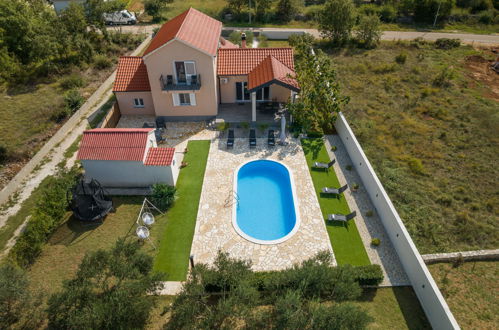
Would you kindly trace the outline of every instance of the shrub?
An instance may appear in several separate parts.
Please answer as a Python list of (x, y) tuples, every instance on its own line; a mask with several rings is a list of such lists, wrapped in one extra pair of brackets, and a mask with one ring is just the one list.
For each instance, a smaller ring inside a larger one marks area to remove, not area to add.
[(360, 187), (361, 186), (357, 183), (353, 183), (352, 186), (352, 188), (354, 191), (359, 189)]
[(82, 76), (78, 74), (72, 74), (63, 78), (59, 81), (59, 86), (63, 89), (67, 90), (79, 88), (84, 86), (86, 82)]
[(380, 8), (379, 13), (380, 19), (385, 22), (394, 22), (397, 18), (397, 11), (395, 7), (391, 5), (385, 5)]
[(288, 22), (292, 20), (299, 11), (299, 4), (297, 0), (279, 0), (277, 4), (276, 11), (276, 16), (279, 21), (284, 22)]
[(162, 12), (165, 7), (166, 3), (166, 1), (162, 0), (146, 0), (144, 3), (144, 8), (145, 12), (153, 18), (153, 22), (158, 22), (161, 20), (162, 16)]
[(355, 24), (355, 7), (352, 0), (327, 0), (320, 15), (319, 22), (320, 32), (334, 43), (341, 44), (350, 39), (351, 32)]
[(492, 2), (492, 0), (472, 0), (469, 5), (471, 8), (471, 12), (473, 13), (477, 13), (481, 11), (489, 10), (494, 8), (494, 6)]
[(417, 0), (414, 4), (414, 16), (416, 21), (421, 22), (433, 22), (435, 15), (438, 9), (439, 14), (437, 19), (441, 21), (450, 15), (452, 9), (454, 4), (454, 0)]
[(380, 26), (380, 21), (377, 15), (367, 15), (361, 17), (358, 25), (356, 29), (356, 36), (358, 40), (364, 47), (369, 48), (373, 48), (378, 44), (381, 37), (382, 32)]
[(337, 150), (337, 146), (333, 145), (332, 147), (331, 145), (331, 151), (333, 151), (333, 152)]
[(227, 122), (222, 122), (218, 124), (217, 125), (217, 130), (224, 132), (225, 131), (229, 129), (230, 128), (230, 124)]
[(240, 123), (241, 128), (245, 129), (245, 130), (249, 129), (250, 125), (248, 122), (244, 122)]
[(379, 246), (381, 242), (379, 238), (374, 238), (371, 240), (371, 244), (374, 246)]
[(165, 211), (171, 207), (175, 200), (176, 187), (158, 183), (152, 186), (153, 193), (152, 191), (151, 199), (152, 203), (161, 210)]
[(257, 38), (259, 43), (258, 46), (260, 48), (264, 48), (268, 47), (268, 38), (262, 34), (260, 34), (258, 38)]
[(63, 121), (65, 119), (70, 115), (70, 111), (65, 107), (61, 107), (52, 112), (52, 113), (50, 117), (54, 122), (59, 123)]
[(450, 49), (459, 47), (460, 45), (461, 44), (459, 39), (440, 38), (435, 41), (435, 47), (439, 49), (443, 49), (448, 50)]
[(66, 108), (68, 109), (71, 114), (78, 110), (85, 100), (78, 90), (72, 89), (65, 93), (64, 100)]
[(113, 65), (113, 63), (112, 59), (105, 55), (101, 54), (97, 54), (93, 59), (93, 64), (95, 68), (101, 70), (109, 68)]
[(421, 160), (417, 158), (411, 158), (408, 160), (408, 164), (409, 168), (413, 173), (418, 174), (424, 174), (424, 167)]
[(451, 82), (454, 77), (454, 72), (450, 69), (448, 67), (444, 67), (439, 74), (435, 77), (433, 81), (433, 85), (439, 87), (449, 87), (451, 84)]
[(38, 200), (35, 206), (31, 211), (31, 216), (24, 231), (20, 236), (9, 254), (12, 260), (22, 267), (26, 267), (32, 263), (41, 251), (43, 245), (53, 232), (62, 222), (68, 206), (66, 195), (67, 191), (74, 185), (79, 176), (77, 168), (75, 167), (70, 170), (61, 170), (54, 176), (48, 177), (49, 183), (43, 189), (42, 198)]
[(404, 52), (401, 53), (395, 57), (395, 61), (399, 64), (405, 64), (407, 59), (407, 54)]
[[(242, 32), (240, 31), (233, 31), (229, 36), (229, 41), (240, 46), (241, 46), (241, 40)], [(247, 31), (245, 32), (246, 36), (246, 41), (247, 47), (250, 47), (253, 43), (253, 41), (254, 35), (252, 31)]]
[(488, 10), (480, 13), (479, 18), (479, 22), (485, 24), (491, 24), (495, 23), (495, 20), (496, 14), (494, 10)]
[(390, 73), (396, 71), (397, 68), (395, 64), (391, 63), (382, 63), (373, 67), (372, 70), (375, 74), (383, 74)]
[(6, 147), (2, 145), (0, 145), (0, 165), (8, 160), (8, 151)]
[(380, 284), (383, 280), (384, 276), (380, 265), (373, 264), (371, 265), (358, 266), (354, 267), (354, 278), (357, 283), (362, 286), (375, 286)]
[(348, 164), (350, 165), (346, 165), (346, 170), (351, 171), (353, 169), (352, 165)]
[(369, 210), (366, 212), (366, 216), (368, 217), (372, 217), (374, 214), (375, 213), (371, 210)]
[(307, 137), (310, 138), (321, 138), (325, 135), (324, 134), (323, 132), (315, 131), (308, 131), (307, 133)]

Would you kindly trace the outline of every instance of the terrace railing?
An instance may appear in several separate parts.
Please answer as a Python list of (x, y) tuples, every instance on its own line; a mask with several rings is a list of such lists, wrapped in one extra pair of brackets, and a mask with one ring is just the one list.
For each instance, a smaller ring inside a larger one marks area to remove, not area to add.
[(160, 80), (161, 87), (163, 91), (190, 91), (199, 90), (201, 87), (201, 77), (198, 73), (198, 75), (193, 75), (188, 79), (184, 82), (178, 82), (174, 80), (172, 75), (165, 75), (167, 76), (161, 75)]

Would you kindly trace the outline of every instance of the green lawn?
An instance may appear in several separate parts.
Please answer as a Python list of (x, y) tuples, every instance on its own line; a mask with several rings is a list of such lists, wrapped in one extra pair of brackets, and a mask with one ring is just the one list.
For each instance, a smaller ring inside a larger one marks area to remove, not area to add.
[(156, 256), (154, 268), (167, 274), (170, 281), (180, 281), (185, 280), (187, 275), (190, 251), (195, 228), (199, 201), (201, 193), (208, 154), (209, 153), (210, 141), (189, 141), (188, 146), (188, 151), (183, 160), (188, 163), (187, 167), (181, 169), (177, 184), (177, 190), (178, 198), (173, 206), (167, 211), (167, 223), (164, 230), (159, 238), (160, 243), (158, 252)]
[[(75, 274), (84, 255), (88, 252), (100, 249), (110, 249), (120, 237), (125, 237), (135, 240), (136, 220), (142, 204), (143, 197), (114, 197), (113, 201), (116, 211), (107, 215), (102, 224), (97, 226), (83, 223), (70, 217), (71, 213), (67, 212), (68, 221), (64, 222), (54, 233), (44, 247), (40, 255), (28, 270), (28, 274), (31, 289), (35, 292), (39, 291), (45, 293), (45, 297), (61, 288), (63, 280), (71, 278)], [(166, 215), (156, 216), (156, 222), (150, 233), (160, 231), (166, 222)], [(145, 243), (143, 249), (151, 255), (155, 252), (151, 244)]]
[(365, 289), (362, 295), (354, 304), (359, 306), (368, 312), (371, 317), (373, 317), (373, 322), (368, 325), (368, 329), (432, 329), (415, 293), (411, 287), (387, 287), (389, 288)]
[[(302, 139), (301, 142), (310, 171), (324, 219), (331, 213), (348, 214), (350, 210), (345, 198), (342, 194), (339, 198), (320, 195), (321, 188), (326, 186), (331, 187), (340, 187), (339, 182), (334, 170), (325, 171), (312, 169), (311, 167), (315, 161), (326, 162), (330, 161), (326, 148), (322, 139)], [(327, 229), (336, 259), (339, 264), (364, 265), (371, 264), (366, 252), (354, 221), (352, 220), (346, 224), (338, 222), (327, 223)]]

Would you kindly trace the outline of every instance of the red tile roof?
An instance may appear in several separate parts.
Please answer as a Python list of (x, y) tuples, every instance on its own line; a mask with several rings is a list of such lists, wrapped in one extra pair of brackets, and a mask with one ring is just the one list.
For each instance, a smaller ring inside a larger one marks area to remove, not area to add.
[(217, 74), (222, 76), (227, 75), (247, 75), (264, 59), (270, 55), (274, 57), (290, 69), (294, 71), (293, 48), (245, 48), (225, 49), (221, 48), (218, 52)]
[(172, 164), (173, 156), (174, 158), (175, 148), (150, 148), (147, 155), (145, 160), (144, 165), (151, 166), (168, 166)]
[(271, 83), (277, 83), (295, 91), (299, 91), (299, 87), (298, 83), (294, 77), (296, 73), (274, 57), (269, 55), (258, 64), (248, 75), (248, 90), (251, 91), (263, 85)]
[(235, 44), (228, 40), (222, 37), (220, 37), (220, 48), (239, 48), (239, 45)]
[(122, 56), (119, 60), (113, 91), (117, 92), (130, 91), (150, 91), (151, 89), (150, 85), (146, 66), (143, 61), (142, 57), (134, 56)]
[(177, 16), (164, 24), (157, 33), (146, 50), (144, 56), (152, 52), (173, 39), (177, 39), (189, 44), (215, 57), (218, 48), (219, 38), (221, 33), (222, 23), (195, 9), (191, 8)]
[(129, 161), (143, 161), (146, 148), (148, 135), (154, 128), (133, 129), (107, 128), (109, 129), (95, 129), (84, 131), (77, 157), (80, 160), (106, 160)]

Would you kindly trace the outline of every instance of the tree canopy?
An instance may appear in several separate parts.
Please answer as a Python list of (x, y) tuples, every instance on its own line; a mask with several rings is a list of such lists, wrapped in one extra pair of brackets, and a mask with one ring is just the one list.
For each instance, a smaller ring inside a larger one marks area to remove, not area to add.
[(152, 273), (153, 258), (141, 251), (137, 242), (127, 242), (119, 239), (111, 250), (99, 250), (85, 255), (74, 278), (64, 282), (62, 291), (51, 296), (48, 302), (47, 310), (50, 327), (60, 329), (102, 329), (143, 328), (148, 319), (149, 313), (155, 302), (154, 297), (148, 296), (161, 288), (162, 274)]
[(358, 298), (362, 291), (355, 279), (355, 268), (349, 265), (345, 266), (333, 267), (331, 253), (323, 252), (312, 258), (283, 271), (256, 273), (251, 270), (251, 262), (230, 257), (227, 253), (219, 252), (212, 266), (201, 264), (196, 265), (191, 276), (185, 284), (182, 291), (176, 298), (170, 309), (171, 317), (164, 329), (217, 329), (221, 328), (278, 329), (364, 329), (371, 320), (370, 316), (363, 310), (347, 302)]
[(306, 35), (292, 38), (290, 42), (295, 48), (295, 65), (296, 77), (300, 85), (300, 94), (296, 101), (288, 105), (294, 120), (307, 132), (321, 133), (329, 131), (332, 129), (338, 113), (349, 102), (349, 98), (342, 96), (340, 86), (330, 58), (320, 50), (312, 50), (311, 37)]
[(350, 38), (351, 32), (355, 24), (356, 16), (354, 3), (350, 0), (327, 0), (324, 5), (324, 6), (319, 15), (319, 29), (322, 35), (335, 43), (340, 44), (346, 42)]

